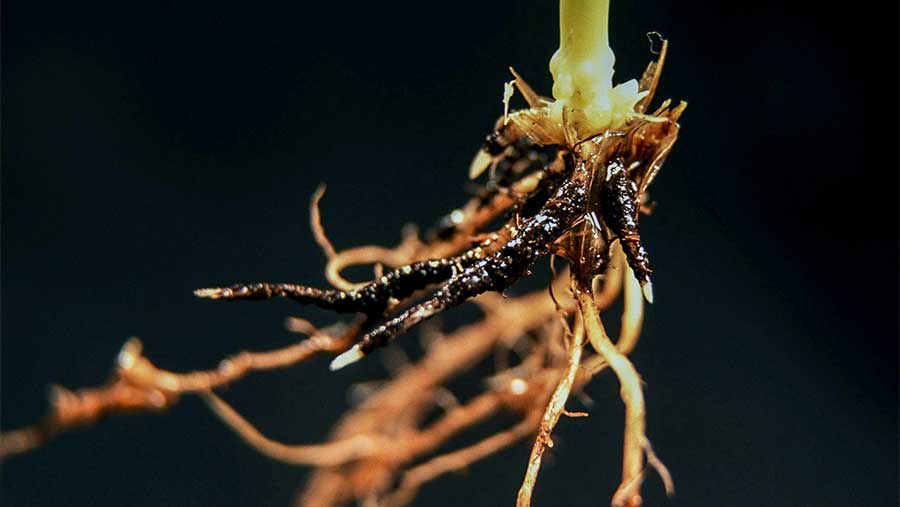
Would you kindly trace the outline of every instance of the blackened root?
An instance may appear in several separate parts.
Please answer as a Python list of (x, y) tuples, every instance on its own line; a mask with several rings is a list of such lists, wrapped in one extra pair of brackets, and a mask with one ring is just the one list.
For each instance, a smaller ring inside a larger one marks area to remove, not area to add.
[(502, 291), (527, 273), (530, 266), (536, 258), (547, 253), (550, 244), (570, 227), (575, 220), (584, 213), (587, 197), (586, 183), (589, 173), (586, 167), (578, 167), (570, 179), (560, 186), (539, 212), (525, 222), (519, 229), (517, 235), (496, 252), (475, 262), (460, 273), (454, 276), (427, 300), (408, 309), (365, 334), (357, 344), (337, 357), (331, 364), (331, 369), (336, 370), (360, 360), (372, 351), (387, 344), (421, 322), (486, 291)]
[(641, 285), (644, 296), (651, 304), (653, 300), (652, 285), (650, 279), (651, 272), (648, 255), (642, 244), (638, 231), (637, 186), (628, 179), (626, 170), (619, 160), (613, 160), (607, 166), (607, 177), (600, 194), (600, 202), (603, 216), (606, 224), (620, 241), (630, 268)]
[(358, 312), (370, 315), (380, 315), (385, 311), (391, 299), (405, 299), (416, 291), (433, 284), (442, 282), (479, 260), (483, 254), (480, 248), (476, 248), (454, 258), (423, 261), (410, 264), (387, 273), (378, 279), (357, 290), (347, 291), (332, 290), (287, 283), (268, 283), (238, 284), (225, 287), (198, 289), (194, 291), (196, 296), (210, 299), (233, 300), (263, 300), (279, 297), (290, 299), (305, 305), (309, 304), (341, 313)]
[(330, 369), (336, 370), (357, 361), (376, 349), (384, 346), (422, 322), (450, 308), (458, 305), (470, 298), (491, 290), (503, 290), (522, 275), (523, 268), (517, 272), (490, 270), (496, 265), (495, 255), (484, 259), (452, 278), (427, 300), (408, 309), (366, 333), (352, 348), (338, 356), (331, 364)]
[(640, 240), (640, 236), (635, 232), (619, 238), (626, 256), (627, 261), (635, 276), (641, 286), (645, 298), (649, 303), (653, 303), (652, 283), (650, 277), (652, 271), (649, 266), (649, 260), (648, 255)]

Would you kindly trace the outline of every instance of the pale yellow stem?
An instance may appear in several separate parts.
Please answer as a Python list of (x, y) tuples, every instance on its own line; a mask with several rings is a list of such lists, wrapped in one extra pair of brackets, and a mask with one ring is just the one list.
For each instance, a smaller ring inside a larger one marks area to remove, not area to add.
[(550, 69), (554, 79), (553, 90), (553, 97), (560, 101), (567, 101), (569, 106), (575, 109), (585, 109), (600, 95), (606, 95), (612, 87), (612, 78), (615, 59), (613, 52), (609, 45), (608, 27), (609, 9), (609, 0), (560, 0), (560, 47), (551, 59)]
[(578, 139), (599, 134), (608, 129), (619, 128), (635, 111), (636, 104), (647, 92), (639, 92), (637, 80), (631, 80), (613, 88), (612, 79), (614, 72), (615, 56), (609, 44), (609, 0), (560, 0), (560, 49), (552, 56), (549, 67), (554, 80), (553, 95), (556, 100), (552, 106), (552, 116), (555, 121), (566, 124), (564, 131), (574, 130)]

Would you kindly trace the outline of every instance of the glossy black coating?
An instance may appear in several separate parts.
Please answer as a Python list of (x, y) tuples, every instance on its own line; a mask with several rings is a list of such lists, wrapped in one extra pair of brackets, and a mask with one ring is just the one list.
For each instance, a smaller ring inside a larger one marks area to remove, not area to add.
[(288, 283), (267, 283), (239, 284), (216, 289), (211, 297), (215, 299), (232, 300), (264, 300), (276, 297), (284, 297), (302, 304), (309, 304), (341, 313), (357, 312), (369, 315), (379, 315), (383, 313), (391, 299), (404, 299), (429, 285), (441, 282), (452, 276), (455, 270), (460, 270), (474, 263), (482, 254), (480, 249), (476, 248), (456, 257), (416, 262), (388, 272), (378, 279), (357, 290), (345, 291), (318, 288)]
[(476, 262), (452, 278), (427, 300), (410, 308), (367, 333), (360, 341), (360, 349), (366, 353), (384, 345), (419, 323), (449, 308), (460, 304), (470, 298), (488, 291), (502, 291), (524, 275), (536, 258), (547, 253), (552, 242), (569, 228), (573, 222), (583, 214), (586, 207), (589, 188), (590, 172), (583, 164), (574, 170), (569, 180), (562, 184), (539, 212), (522, 224), (514, 237), (496, 252)]
[(601, 187), (599, 193), (599, 202), (603, 220), (607, 226), (620, 241), (629, 264), (638, 280), (643, 284), (649, 281), (649, 276), (652, 271), (649, 266), (648, 254), (642, 244), (638, 231), (638, 200), (636, 184), (630, 180), (624, 167), (619, 161), (613, 161), (607, 167), (605, 178), (605, 182)]

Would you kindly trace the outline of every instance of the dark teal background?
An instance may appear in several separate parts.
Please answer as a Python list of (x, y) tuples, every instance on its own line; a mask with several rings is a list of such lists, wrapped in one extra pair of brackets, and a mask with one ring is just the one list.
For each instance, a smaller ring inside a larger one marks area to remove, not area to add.
[[(75, 387), (102, 384), (124, 339), (139, 335), (156, 364), (176, 370), (212, 367), (229, 352), (276, 347), (295, 339), (282, 329), (289, 313), (328, 323), (328, 314), (282, 302), (224, 305), (193, 299), (192, 288), (235, 281), (276, 280), (322, 283), (323, 258), (307, 227), (307, 201), (319, 181), (330, 185), (322, 207), (325, 225), (338, 248), (370, 242), (394, 244), (407, 221), (424, 226), (463, 201), (467, 164), (499, 113), (507, 65), (513, 65), (539, 91), (549, 92), (548, 59), (558, 44), (555, 2), (417, 2), (353, 3), (87, 2), (4, 1), (2, 19), (2, 349), (0, 425), (9, 430), (41, 417), (49, 382)], [(651, 57), (644, 32), (660, 30), (672, 43), (659, 96), (689, 100), (680, 140), (652, 189), (659, 206), (641, 225), (653, 263), (656, 297), (634, 360), (647, 383), (649, 437), (674, 474), (679, 494), (666, 501), (654, 476), (646, 484), (648, 506), (896, 506), (898, 501), (897, 278), (897, 12), (880, 7), (714, 2), (615, 1), (611, 18), (618, 81), (637, 76)], [(0, 501), (6, 506), (103, 506), (288, 505), (308, 472), (261, 457), (237, 440), (193, 398), (166, 413), (116, 418), (61, 437), (39, 451), (3, 462)], [(222, 393), (268, 435), (290, 442), (318, 442), (345, 408), (350, 383), (385, 377), (378, 356), (344, 372), (328, 373), (325, 358), (289, 370), (253, 376)], [(536, 506), (606, 506), (619, 476), (622, 409), (613, 377), (605, 375), (586, 389), (596, 402), (588, 419), (563, 420), (536, 492)], [(425, 487), (415, 505), (512, 506), (531, 444), (524, 442), (473, 467), (466, 475), (449, 475)], [(453, 385), (459, 394), (473, 392), (482, 370)], [(459, 308), (443, 321), (450, 327), (475, 312)]]

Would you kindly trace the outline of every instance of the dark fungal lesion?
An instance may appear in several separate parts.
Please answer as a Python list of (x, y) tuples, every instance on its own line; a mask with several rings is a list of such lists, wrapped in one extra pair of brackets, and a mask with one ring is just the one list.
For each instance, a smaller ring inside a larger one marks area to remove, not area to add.
[[(598, 198), (604, 221), (621, 243), (629, 265), (640, 283), (644, 287), (650, 287), (650, 276), (651, 272), (648, 255), (641, 241), (638, 229), (639, 205), (638, 201), (637, 184), (628, 178), (626, 169), (620, 160), (616, 160), (608, 164), (603, 184), (600, 190)], [(648, 299), (652, 300), (652, 292), (650, 292)], [(653, 289), (645, 289), (646, 292)]]
[(293, 300), (301, 304), (308, 304), (340, 313), (357, 312), (372, 316), (380, 315), (388, 308), (391, 299), (405, 299), (417, 291), (450, 278), (458, 270), (464, 269), (483, 256), (482, 248), (474, 248), (459, 256), (417, 262), (403, 266), (387, 273), (359, 289), (347, 291), (317, 288), (303, 285), (288, 283), (266, 283), (238, 284), (226, 287), (197, 289), (194, 294), (199, 297), (226, 300), (262, 300), (281, 297)]

